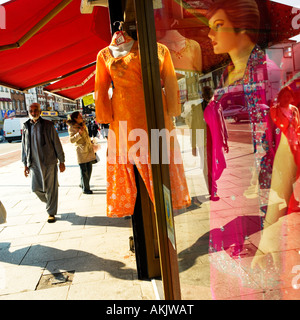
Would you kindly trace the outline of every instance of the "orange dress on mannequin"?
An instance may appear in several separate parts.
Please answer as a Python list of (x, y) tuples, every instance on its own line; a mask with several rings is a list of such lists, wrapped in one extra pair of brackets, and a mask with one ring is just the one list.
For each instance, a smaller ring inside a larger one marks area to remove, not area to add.
[[(108, 136), (107, 179), (107, 216), (112, 217), (120, 217), (133, 215), (137, 192), (133, 165), (135, 165), (144, 182), (150, 198), (154, 204), (153, 185), (150, 157), (148, 146), (148, 139), (141, 139), (145, 144), (140, 144), (138, 152), (127, 152), (135, 150), (136, 143), (136, 133), (140, 133), (142, 138), (143, 133), (147, 133), (147, 125), (141, 69), (138, 47), (138, 43), (135, 41), (129, 53), (115, 59), (108, 47), (103, 49), (98, 53), (95, 84), (95, 97), (96, 117), (98, 123), (110, 123), (110, 128)], [(164, 45), (158, 44), (158, 54), (161, 77), (164, 89), (162, 93), (163, 99), (166, 129), (170, 131), (174, 128), (172, 120), (172, 116), (178, 116), (181, 112), (181, 106), (179, 102), (179, 91), (175, 73), (169, 51)], [(173, 155), (176, 151), (171, 146), (169, 167), (173, 208), (178, 209), (190, 205), (190, 198), (182, 164), (175, 164)], [(113, 84), (113, 94), (111, 99), (107, 91)], [(125, 34), (126, 42), (131, 42), (132, 38)], [(111, 45), (115, 45), (113, 37)], [(176, 163), (179, 163), (177, 154)]]

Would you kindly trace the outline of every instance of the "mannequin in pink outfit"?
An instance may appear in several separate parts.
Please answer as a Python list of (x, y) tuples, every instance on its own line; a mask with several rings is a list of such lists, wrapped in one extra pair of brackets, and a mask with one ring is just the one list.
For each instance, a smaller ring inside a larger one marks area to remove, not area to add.
[[(260, 82), (269, 82), (269, 71), (278, 68), (264, 53), (257, 45), (258, 32), (254, 31), (259, 27), (260, 14), (255, 0), (216, 0), (209, 10), (208, 17), (210, 30), (208, 36), (211, 40), (213, 48), (215, 54), (228, 54), (231, 61), (223, 73), (219, 86), (215, 91), (213, 98), (206, 108), (204, 114), (212, 135), (212, 181), (218, 179), (226, 166), (223, 150), (228, 152), (227, 137), (225, 128), (218, 119), (224, 106), (230, 108), (233, 100), (232, 92), (239, 92), (241, 104), (247, 107), (251, 129), (248, 140), (257, 146), (258, 152), (254, 154), (253, 165), (260, 162), (263, 151), (261, 143), (261, 134), (265, 129), (264, 115), (260, 108), (260, 104), (267, 104), (266, 93)], [(254, 284), (250, 283), (244, 271), (250, 269), (250, 259), (241, 260), (245, 254), (246, 239), (252, 234), (259, 233), (261, 229), (261, 220), (260, 216), (262, 208), (261, 202), (266, 199), (257, 195), (253, 201), (243, 195), (243, 189), (248, 186), (239, 186), (241, 196), (232, 195), (234, 206), (239, 209), (224, 218), (212, 202), (211, 204), (210, 213), (210, 240), (209, 249), (211, 260), (211, 286), (213, 298), (218, 299), (223, 299), (226, 290), (231, 290), (238, 296), (245, 294), (252, 298), (256, 297), (253, 288)], [(252, 206), (251, 217), (241, 213), (243, 209)], [(233, 177), (239, 174), (235, 171), (236, 166), (227, 169), (230, 176)], [(236, 152), (237, 158), (244, 162), (243, 154), (239, 155)], [(249, 151), (244, 154), (253, 154), (253, 150), (249, 144)], [(224, 292), (220, 287), (219, 280), (223, 283)], [(248, 168), (256, 172), (256, 166)], [(240, 258), (239, 263), (234, 260)]]

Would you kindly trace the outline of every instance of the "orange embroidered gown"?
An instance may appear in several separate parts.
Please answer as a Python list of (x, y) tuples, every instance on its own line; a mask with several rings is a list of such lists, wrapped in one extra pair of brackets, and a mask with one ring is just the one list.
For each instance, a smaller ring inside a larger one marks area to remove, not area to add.
[[(153, 184), (147, 134), (147, 125), (141, 69), (138, 47), (138, 43), (135, 41), (129, 53), (119, 58), (115, 58), (108, 47), (103, 49), (98, 53), (97, 60), (95, 84), (95, 97), (96, 117), (98, 123), (109, 123), (107, 167), (107, 217), (120, 217), (133, 215), (137, 192), (133, 165), (135, 165), (144, 182), (151, 201), (154, 202)], [(163, 97), (166, 130), (174, 129), (172, 118), (181, 114), (181, 106), (179, 102), (179, 91), (175, 73), (169, 50), (164, 45), (158, 44), (158, 54), (161, 78), (164, 86)], [(178, 152), (175, 164), (171, 146), (169, 167), (173, 209), (178, 209), (190, 205), (190, 198), (182, 164), (178, 164)], [(107, 92), (113, 83), (113, 94), (111, 99)], [(138, 147), (136, 141), (140, 142)], [(138, 152), (128, 152), (133, 150)], [(140, 139), (136, 135), (140, 135)]]

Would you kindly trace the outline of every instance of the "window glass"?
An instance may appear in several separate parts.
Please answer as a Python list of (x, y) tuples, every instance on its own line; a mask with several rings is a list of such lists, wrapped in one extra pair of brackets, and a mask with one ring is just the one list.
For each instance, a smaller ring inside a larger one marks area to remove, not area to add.
[[(177, 78), (181, 113), (173, 115), (173, 122), (176, 128), (177, 160), (182, 162), (181, 173), (181, 182), (171, 185), (171, 190), (174, 213), (176, 240), (182, 299), (300, 299), (300, 234), (299, 176), (300, 155), (299, 151), (300, 123), (299, 111), (300, 105), (300, 5), (290, 1), (220, 0), (185, 1), (177, 0), (153, 1), (157, 41), (165, 46), (169, 51)], [(175, 207), (179, 188), (185, 191), (181, 194), (190, 199), (184, 206)]]

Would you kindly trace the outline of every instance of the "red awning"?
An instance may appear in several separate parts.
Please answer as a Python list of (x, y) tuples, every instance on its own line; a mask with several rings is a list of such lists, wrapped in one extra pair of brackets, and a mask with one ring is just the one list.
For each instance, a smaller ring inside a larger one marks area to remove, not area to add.
[[(80, 98), (94, 90), (94, 65), (97, 54), (100, 50), (109, 44), (111, 37), (108, 9), (103, 7), (95, 7), (92, 14), (81, 14), (80, 9), (81, 0), (13, 0), (4, 4), (6, 22), (5, 29), (0, 29), (0, 84), (9, 87), (22, 91), (42, 84), (46, 84), (56, 80), (60, 80), (46, 87), (47, 91), (72, 99)], [(271, 42), (276, 43), (294, 35), (298, 34), (298, 30), (292, 28), (291, 20), (295, 17), (291, 15), (291, 7), (272, 2), (268, 0), (257, 1), (261, 7), (261, 13), (268, 12), (268, 17), (262, 18), (262, 42), (267, 44)], [(195, 25), (195, 30), (189, 30), (188, 36), (198, 41), (202, 45), (204, 70), (208, 71), (224, 60), (224, 56), (213, 56), (211, 44), (207, 37), (208, 28), (198, 16), (202, 15), (210, 1), (205, 0), (201, 1), (185, 1), (184, 16), (191, 15), (199, 20)], [(183, 18), (179, 22), (179, 29), (184, 35), (186, 26)], [(201, 4), (198, 11), (192, 6), (189, 10), (189, 5), (194, 6), (197, 2)], [(46, 18), (48, 22), (43, 27), (37, 28)], [(207, 30), (201, 33), (199, 28), (201, 24)], [(52, 17), (52, 12), (58, 9), (62, 10)], [(157, 30), (161, 27), (157, 18), (156, 24)], [(267, 5), (268, 10), (262, 10)]]
[(86, 94), (94, 91), (95, 77), (95, 73), (96, 63), (91, 63), (88, 67), (73, 74), (67, 77), (48, 86), (44, 87), (44, 90), (51, 93), (67, 97), (73, 99), (84, 96)]
[[(108, 9), (103, 7), (95, 7), (92, 14), (81, 14), (80, 9), (81, 0), (45, 0), (41, 1), (31, 0), (12, 0), (4, 5), (6, 16), (6, 29), (0, 29), (0, 84), (22, 91), (39, 85), (49, 83), (71, 73), (71, 77), (62, 80), (63, 87), (71, 87), (78, 84), (78, 78), (84, 85), (74, 87), (70, 90), (62, 91), (57, 93), (68, 98), (75, 99), (93, 91), (94, 77), (90, 77), (89, 81), (83, 82), (93, 70), (97, 54), (100, 50), (109, 44), (111, 37)], [(50, 21), (36, 32), (33, 36), (29, 35), (27, 40), (27, 35), (42, 19), (49, 18)], [(53, 11), (59, 6), (65, 6), (60, 12), (50, 19)], [(20, 42), (20, 47), (5, 50), (8, 45), (14, 48), (16, 42)]]

